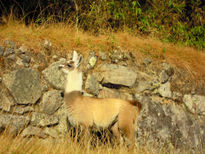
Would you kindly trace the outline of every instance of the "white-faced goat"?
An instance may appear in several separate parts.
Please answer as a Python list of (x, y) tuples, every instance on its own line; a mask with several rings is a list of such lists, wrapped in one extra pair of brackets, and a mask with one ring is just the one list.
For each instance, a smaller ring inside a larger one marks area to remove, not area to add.
[(138, 101), (127, 101), (119, 99), (112, 98), (108, 98), (104, 99), (84, 96), (82, 94), (82, 88), (83, 82), (82, 73), (79, 69), (79, 67), (82, 57), (78, 58), (78, 54), (74, 51), (73, 55), (73, 59), (65, 64), (58, 67), (67, 74), (66, 82), (65, 87), (64, 101), (66, 108), (67, 115), (70, 123), (75, 126), (80, 126), (86, 129), (93, 127), (101, 128), (105, 129), (110, 128), (113, 134), (119, 139), (123, 136), (130, 142), (128, 143), (134, 143), (134, 129), (137, 117), (140, 111), (141, 105)]

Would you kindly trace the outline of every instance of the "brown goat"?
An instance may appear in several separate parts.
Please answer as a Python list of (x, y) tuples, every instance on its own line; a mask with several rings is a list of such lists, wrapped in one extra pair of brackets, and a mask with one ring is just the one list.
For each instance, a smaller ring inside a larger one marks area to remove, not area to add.
[(96, 127), (105, 129), (110, 128), (115, 136), (119, 139), (123, 134), (130, 143), (134, 143), (134, 131), (136, 120), (141, 108), (141, 104), (136, 101), (127, 101), (119, 99), (111, 98), (105, 98), (107, 99), (99, 98), (95, 98), (82, 95), (82, 87), (83, 81), (82, 76), (82, 72), (78, 70), (78, 67), (82, 57), (79, 60), (77, 54), (74, 50), (73, 56), (73, 60), (69, 62), (65, 65), (61, 65), (60, 67), (67, 75), (65, 87), (64, 103), (65, 103), (67, 115), (70, 123), (75, 126), (81, 126), (85, 129), (95, 126)]

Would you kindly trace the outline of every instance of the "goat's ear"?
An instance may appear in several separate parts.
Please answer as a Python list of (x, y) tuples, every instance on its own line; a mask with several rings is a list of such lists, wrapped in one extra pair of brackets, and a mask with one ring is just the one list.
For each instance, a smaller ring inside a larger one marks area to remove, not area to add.
[(83, 58), (81, 54), (79, 58), (78, 59), (78, 54), (75, 50), (73, 53), (73, 57), (72, 60), (74, 63), (75, 68), (77, 68), (81, 63)]
[(78, 60), (78, 61), (75, 66), (76, 68), (79, 67), (80, 63), (81, 64), (83, 58), (81, 54)]
[(78, 53), (75, 51), (73, 51), (73, 55), (72, 62), (73, 60), (75, 64), (76, 63), (78, 59)]

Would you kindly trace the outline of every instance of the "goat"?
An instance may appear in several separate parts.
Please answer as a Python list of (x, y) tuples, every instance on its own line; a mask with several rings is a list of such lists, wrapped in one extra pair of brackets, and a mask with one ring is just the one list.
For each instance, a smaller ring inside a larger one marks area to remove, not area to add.
[(76, 126), (81, 126), (85, 129), (89, 128), (94, 127), (105, 129), (110, 129), (115, 137), (119, 140), (123, 135), (129, 142), (134, 143), (134, 129), (137, 117), (139, 113), (141, 108), (141, 104), (136, 101), (127, 101), (119, 99), (113, 98), (97, 98), (85, 96), (82, 95), (82, 86), (83, 84), (82, 73), (78, 68), (82, 59), (82, 55), (79, 59), (77, 52), (74, 51), (73, 55), (73, 59), (65, 64), (58, 66), (62, 71), (67, 74), (65, 86), (64, 102), (66, 107), (66, 110), (70, 124)]

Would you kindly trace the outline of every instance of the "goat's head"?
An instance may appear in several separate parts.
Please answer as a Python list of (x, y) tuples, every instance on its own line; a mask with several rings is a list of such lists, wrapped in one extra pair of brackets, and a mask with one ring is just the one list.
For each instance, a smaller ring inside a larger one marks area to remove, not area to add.
[(78, 55), (76, 51), (73, 52), (73, 56), (72, 60), (66, 62), (65, 64), (59, 65), (59, 69), (60, 69), (67, 75), (66, 80), (65, 88), (65, 92), (70, 93), (68, 92), (77, 91), (82, 91), (83, 80), (82, 77), (82, 73), (79, 69), (79, 65), (81, 64), (82, 60), (82, 56), (78, 57)]
[(71, 71), (75, 69), (79, 69), (78, 68), (80, 65), (82, 61), (82, 56), (81, 54), (78, 58), (78, 53), (75, 51), (74, 50), (72, 60), (70, 60), (66, 62), (63, 64), (59, 65), (59, 69), (60, 69), (66, 74), (67, 74)]

